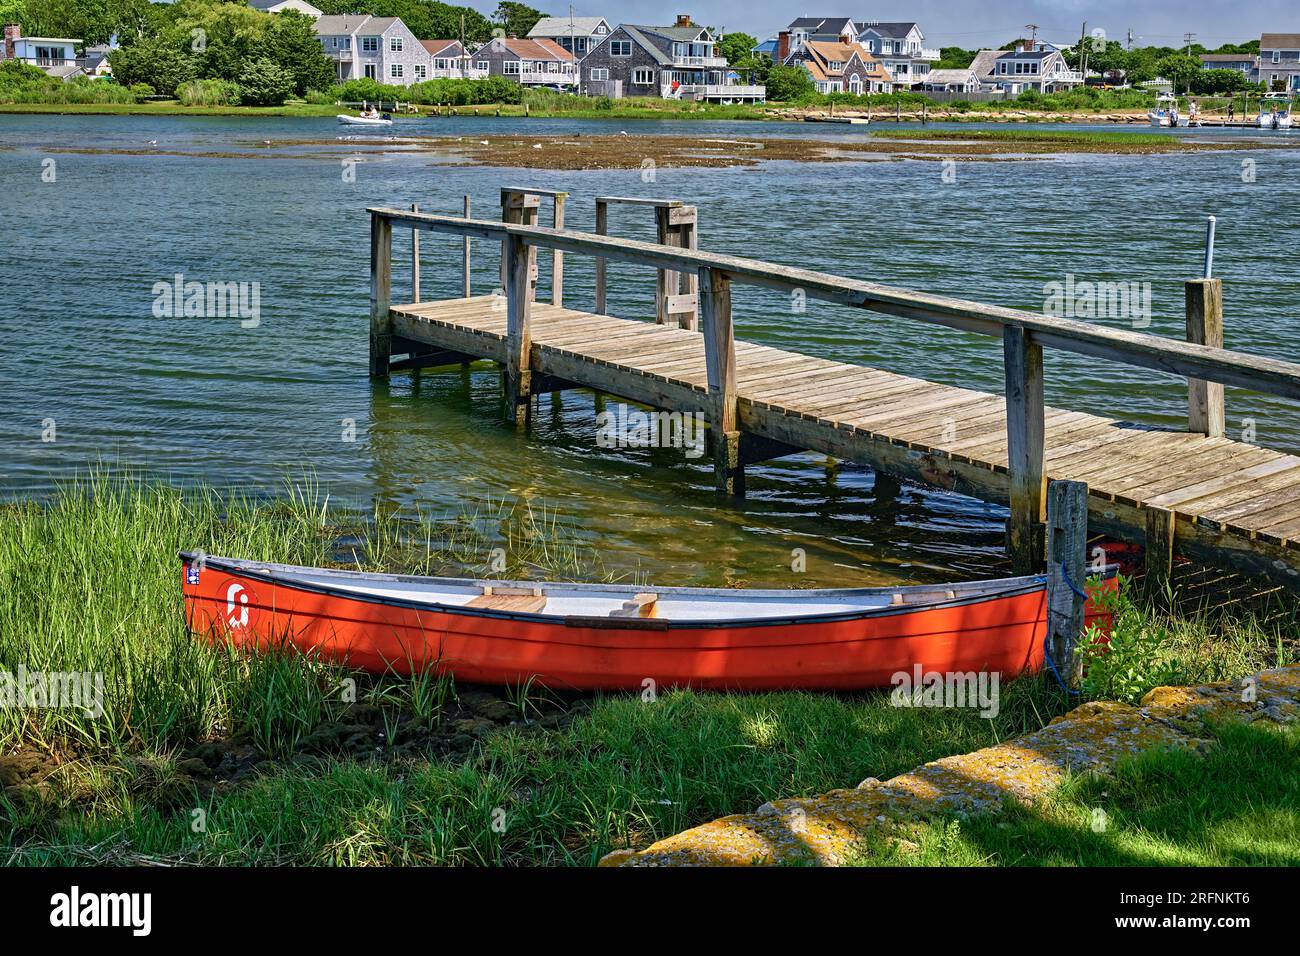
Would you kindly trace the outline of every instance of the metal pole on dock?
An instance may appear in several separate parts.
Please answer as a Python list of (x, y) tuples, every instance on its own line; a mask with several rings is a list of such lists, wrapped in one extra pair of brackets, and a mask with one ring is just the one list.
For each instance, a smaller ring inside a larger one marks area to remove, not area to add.
[[(412, 278), (413, 302), (417, 303), (421, 302), (420, 277), (420, 231), (418, 227), (412, 226)], [(411, 203), (411, 210), (414, 214), (419, 212), (419, 204)]]
[[(467, 233), (463, 240), (463, 295), (466, 299), (471, 297), (471, 238)], [(471, 197), (467, 193), (464, 197), (463, 208), (463, 216), (468, 220), (471, 216)]]
[(1212, 215), (1207, 217), (1205, 251), (1204, 259), (1203, 278), (1209, 280), (1212, 276), (1212, 272), (1214, 248), (1216, 225), (1216, 217)]

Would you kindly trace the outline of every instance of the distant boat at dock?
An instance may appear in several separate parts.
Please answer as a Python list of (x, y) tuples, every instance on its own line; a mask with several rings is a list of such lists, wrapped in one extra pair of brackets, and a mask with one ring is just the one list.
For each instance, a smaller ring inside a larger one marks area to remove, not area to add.
[(808, 122), (828, 123), (850, 125), (867, 125), (871, 122), (869, 118), (861, 117), (831, 117), (805, 116), (803, 121)]

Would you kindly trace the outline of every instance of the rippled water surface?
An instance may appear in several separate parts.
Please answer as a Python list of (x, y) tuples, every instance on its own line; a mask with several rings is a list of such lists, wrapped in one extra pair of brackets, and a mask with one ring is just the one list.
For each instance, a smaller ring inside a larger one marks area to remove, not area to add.
[[(143, 466), (179, 482), (204, 481), (276, 494), (286, 476), (308, 468), (340, 499), (363, 506), (416, 504), (452, 514), (490, 498), (523, 499), (545, 507), (600, 549), (607, 565), (667, 583), (789, 583), (792, 549), (808, 552), (806, 583), (867, 584), (898, 579), (978, 576), (1002, 565), (1002, 511), (983, 503), (910, 486), (881, 495), (870, 470), (806, 454), (750, 468), (748, 498), (738, 506), (718, 502), (708, 465), (673, 450), (598, 449), (592, 395), (580, 391), (543, 399), (532, 433), (523, 437), (499, 422), (499, 375), (485, 366), (370, 382), (367, 367), (368, 205), (405, 205), (452, 213), (469, 193), (479, 214), (493, 215), (502, 184), (569, 190), (569, 225), (590, 227), (597, 194), (674, 197), (699, 205), (704, 247), (924, 290), (1041, 310), (1046, 282), (1066, 277), (1152, 283), (1152, 333), (1183, 336), (1183, 281), (1199, 272), (1204, 215), (1219, 216), (1216, 274), (1224, 278), (1228, 347), (1300, 360), (1297, 152), (1254, 153), (1255, 182), (1243, 182), (1240, 152), (1154, 157), (1074, 156), (1039, 162), (960, 163), (955, 183), (944, 183), (939, 162), (779, 163), (732, 169), (660, 169), (651, 184), (637, 171), (560, 172), (459, 167), (425, 154), (363, 156), (349, 184), (339, 162), (354, 146), (332, 119), (1, 116), (0, 148), (0, 493), (39, 497), (96, 458)], [(1002, 388), (999, 342), (814, 302), (799, 314), (783, 295), (742, 288), (736, 298), (738, 336), (772, 345), (991, 391)], [(1061, 406), (1172, 426), (1185, 417), (1185, 389), (1176, 378), (1048, 352), (1048, 401)], [(405, 131), (487, 138), (509, 132), (859, 137), (862, 129), (770, 124), (526, 121), (465, 118), (413, 121)], [(260, 283), (261, 325), (245, 329), (237, 319), (155, 317), (153, 287), (179, 273), (190, 279)], [(1300, 448), (1300, 418), (1294, 407), (1258, 394), (1229, 391), (1229, 425), (1251, 421), (1261, 445)], [(423, 297), (459, 295), (459, 239), (424, 237)], [(611, 312), (645, 316), (653, 310), (652, 272), (611, 265)], [(592, 300), (592, 264), (571, 255), (566, 268), (566, 302), (578, 308)], [(615, 233), (649, 239), (654, 231), (647, 211), (620, 207), (612, 215)], [(395, 298), (409, 295), (409, 235), (395, 236)], [(496, 286), (496, 251), (482, 247), (474, 282), (484, 293)], [(168, 152), (250, 153), (258, 158), (172, 156)], [(309, 138), (334, 142), (308, 149), (282, 143)], [(52, 158), (57, 179), (42, 180), (43, 161)], [(61, 153), (63, 146), (107, 152)]]

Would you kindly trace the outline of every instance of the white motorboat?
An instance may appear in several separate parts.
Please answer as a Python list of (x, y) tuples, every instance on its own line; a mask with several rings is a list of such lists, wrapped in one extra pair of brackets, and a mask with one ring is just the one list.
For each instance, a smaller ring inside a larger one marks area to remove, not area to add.
[(1155, 106), (1148, 113), (1149, 121), (1151, 126), (1165, 128), (1179, 126), (1178, 99), (1171, 93), (1162, 93), (1157, 98)]
[(391, 127), (394, 121), (386, 115), (374, 117), (358, 116), (354, 116), (346, 114), (338, 114), (337, 119), (340, 124), (347, 125), (374, 127)]
[(1290, 129), (1292, 125), (1292, 119), (1291, 115), (1292, 103), (1290, 96), (1284, 93), (1270, 93), (1265, 95), (1261, 101), (1258, 122), (1259, 128), (1277, 130)]

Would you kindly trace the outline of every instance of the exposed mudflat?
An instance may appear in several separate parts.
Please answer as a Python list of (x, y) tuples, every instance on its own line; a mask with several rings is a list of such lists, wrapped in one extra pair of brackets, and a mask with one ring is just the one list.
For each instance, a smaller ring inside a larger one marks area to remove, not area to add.
[(892, 131), (879, 135), (864, 130), (861, 135), (838, 138), (700, 137), (677, 135), (590, 134), (422, 137), (374, 134), (341, 135), (332, 138), (244, 141), (222, 151), (159, 148), (53, 147), (48, 152), (61, 153), (210, 158), (358, 160), (390, 154), (425, 154), (438, 163), (448, 165), (565, 170), (637, 169), (651, 167), (751, 167), (774, 161), (822, 163), (960, 158), (965, 161), (1001, 162), (1030, 161), (1071, 154), (1155, 155), (1219, 151), (1291, 148), (1290, 144), (1257, 140), (1222, 142), (1170, 136), (1015, 131), (1014, 136), (980, 131)]

